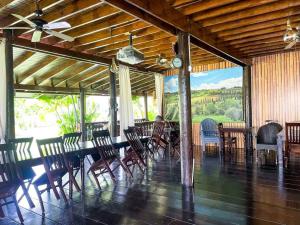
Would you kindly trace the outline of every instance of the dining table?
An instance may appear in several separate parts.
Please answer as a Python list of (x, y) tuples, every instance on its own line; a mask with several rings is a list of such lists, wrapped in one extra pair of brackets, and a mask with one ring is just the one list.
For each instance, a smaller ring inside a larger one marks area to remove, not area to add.
[(221, 137), (222, 144), (221, 144), (223, 152), (225, 149), (225, 144), (224, 146), (225, 140), (225, 136), (230, 137), (234, 136), (232, 135), (238, 133), (239, 133), (243, 134), (244, 140), (244, 148), (246, 151), (246, 156), (253, 153), (252, 135), (253, 129), (252, 127), (221, 127), (223, 128), (219, 128), (220, 134), (222, 138)]
[[(84, 193), (85, 187), (85, 166), (84, 161), (85, 157), (91, 154), (99, 153), (98, 152), (98, 150), (94, 145), (92, 141), (81, 141), (75, 144), (64, 145), (65, 153), (67, 158), (70, 159), (77, 157), (80, 159), (81, 182), (81, 187), (82, 193)], [(30, 155), (22, 155), (22, 159), (17, 162), (17, 165), (21, 168), (31, 167), (38, 166), (43, 164), (43, 160), (41, 156), (37, 147), (38, 146), (32, 146), (30, 151)], [(129, 142), (125, 139), (120, 136), (116, 137), (112, 137), (112, 143), (115, 149), (119, 150), (130, 146)], [(147, 143), (149, 138), (148, 136), (144, 136), (140, 138), (140, 139), (142, 143)]]

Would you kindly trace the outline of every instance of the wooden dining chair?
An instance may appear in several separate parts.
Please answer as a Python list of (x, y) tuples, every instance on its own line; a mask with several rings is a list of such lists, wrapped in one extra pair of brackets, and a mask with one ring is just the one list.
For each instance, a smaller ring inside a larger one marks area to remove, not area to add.
[(114, 148), (112, 140), (110, 134), (108, 130), (100, 130), (98, 131), (94, 131), (93, 134), (93, 142), (98, 151), (101, 158), (93, 163), (90, 167), (87, 173), (91, 172), (96, 182), (96, 183), (100, 190), (101, 188), (98, 178), (99, 176), (105, 174), (103, 173), (108, 173), (113, 181), (113, 182), (117, 182), (115, 176), (113, 172), (119, 167), (121, 166), (124, 170), (125, 172), (129, 172), (123, 164), (120, 158), (116, 149)]
[[(63, 198), (67, 204), (67, 198), (63, 189), (62, 180), (65, 175), (69, 174), (70, 188), (73, 188), (73, 184), (78, 192), (80, 190), (79, 186), (76, 181), (71, 168), (70, 168), (68, 160), (66, 156), (62, 137), (58, 137), (54, 138), (39, 140), (37, 140), (38, 149), (42, 158), (44, 167), (46, 172), (33, 181), (33, 184), (37, 193), (38, 197), (43, 213), (45, 212), (44, 207), (42, 199), (41, 194), (50, 189), (52, 189), (56, 198), (60, 200), (60, 196), (57, 190), (57, 186), (59, 188)], [(46, 185), (46, 189), (39, 190), (39, 187)]]
[[(5, 217), (2, 207), (9, 204), (14, 203), (15, 205), (17, 214), (21, 223), (25, 222), (24, 221), (23, 217), (20, 210), (16, 196), (17, 191), (20, 186), (20, 179), (18, 178), (16, 169), (14, 161), (12, 158), (13, 145), (9, 144), (0, 144), (0, 199), (0, 212), (0, 217)], [(8, 197), (12, 199), (12, 201), (7, 201)]]
[(285, 144), (285, 154), (288, 159), (292, 148), (297, 146), (300, 147), (300, 123), (285, 123), (285, 133), (286, 137)]
[(36, 175), (32, 167), (26, 166), (20, 166), (20, 161), (28, 159), (32, 159), (31, 148), (33, 137), (28, 137), (30, 138), (19, 138), (11, 139), (8, 141), (12, 146), (14, 157), (16, 164), (16, 170), (18, 175), (21, 180), (20, 184), (22, 188), (23, 192), (19, 199), (18, 200), (19, 203), (24, 196), (25, 196), (29, 205), (31, 208), (35, 207), (35, 206), (29, 194), (29, 189), (31, 185), (33, 180)]
[(123, 131), (126, 138), (129, 143), (130, 147), (127, 151), (126, 153), (126, 157), (123, 161), (126, 167), (130, 172), (132, 174), (129, 167), (136, 165), (138, 165), (143, 174), (144, 172), (144, 171), (142, 167), (146, 168), (147, 166), (144, 160), (145, 160), (147, 156), (147, 152), (138, 135), (134, 127), (130, 127), (128, 128)]
[(159, 152), (159, 149), (163, 149), (164, 151), (167, 149), (168, 141), (167, 141), (163, 138), (164, 134), (165, 122), (161, 121), (163, 122), (155, 122), (153, 126), (153, 129), (152, 134), (149, 140), (149, 147), (151, 147), (154, 153), (155, 152)]
[(231, 154), (233, 149), (237, 149), (237, 137), (233, 136), (232, 137), (230, 133), (228, 134), (226, 134), (223, 130), (223, 124), (221, 123), (218, 124), (219, 133), (220, 137), (218, 137), (222, 140), (220, 141), (221, 145), (221, 148), (219, 148), (225, 150), (226, 146), (228, 150)]
[[(79, 147), (79, 142), (81, 138), (82, 134), (81, 132), (75, 132), (71, 133), (67, 133), (63, 135), (63, 141), (65, 149), (65, 151), (68, 151), (68, 149), (78, 149)], [(69, 165), (73, 173), (73, 175), (75, 178), (80, 170), (80, 159), (78, 155), (74, 155), (72, 158), (68, 158)], [(70, 182), (68, 181), (62, 186), (64, 187)]]

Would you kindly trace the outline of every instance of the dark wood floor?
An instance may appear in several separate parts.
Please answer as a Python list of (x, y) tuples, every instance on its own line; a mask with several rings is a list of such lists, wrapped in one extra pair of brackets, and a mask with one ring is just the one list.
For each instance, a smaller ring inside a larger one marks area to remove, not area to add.
[[(67, 207), (62, 200), (57, 201), (52, 194), (44, 193), (43, 198), (45, 203), (46, 213), (44, 219), (41, 215), (41, 211), (36, 196), (33, 191), (32, 194), (36, 207), (32, 209), (29, 208), (26, 201), (22, 201), (20, 205), (26, 224), (88, 224), (135, 225), (153, 224), (162, 225), (206, 224), (300, 224), (300, 169), (299, 164), (300, 160), (297, 155), (294, 156), (289, 168), (279, 168), (271, 165), (259, 167), (249, 158), (247, 162), (241, 151), (231, 157), (227, 156), (221, 161), (216, 150), (210, 149), (202, 155), (199, 148), (195, 148), (195, 190), (182, 189), (180, 182), (180, 164), (168, 159), (160, 159), (155, 162), (149, 162), (149, 168), (145, 176), (136, 171), (134, 180), (125, 178), (123, 173), (118, 171), (118, 185), (113, 185), (109, 179), (102, 181), (102, 190), (97, 190), (96, 186), (90, 178), (86, 176), (87, 190), (83, 198), (79, 193), (74, 193), (73, 199)], [(17, 224), (18, 220), (13, 205), (4, 210), (10, 217), (0, 220), (0, 224)]]

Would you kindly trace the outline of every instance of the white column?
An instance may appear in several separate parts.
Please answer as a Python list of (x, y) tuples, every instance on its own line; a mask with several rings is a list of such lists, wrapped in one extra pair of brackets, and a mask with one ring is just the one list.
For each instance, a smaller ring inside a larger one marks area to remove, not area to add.
[(4, 142), (6, 127), (6, 83), (7, 85), (6, 78), (6, 64), (5, 43), (6, 39), (2, 38), (0, 38), (0, 143)]
[(164, 79), (163, 75), (156, 73), (155, 76), (155, 88), (157, 103), (157, 113), (158, 115), (163, 116), (163, 102), (164, 86)]
[(123, 130), (128, 128), (128, 126), (134, 126), (134, 121), (133, 108), (131, 91), (131, 87), (129, 69), (127, 66), (121, 65), (119, 67), (119, 75), (120, 95), (120, 108), (119, 112), (120, 118), (120, 134), (122, 138), (125, 138), (123, 131)]

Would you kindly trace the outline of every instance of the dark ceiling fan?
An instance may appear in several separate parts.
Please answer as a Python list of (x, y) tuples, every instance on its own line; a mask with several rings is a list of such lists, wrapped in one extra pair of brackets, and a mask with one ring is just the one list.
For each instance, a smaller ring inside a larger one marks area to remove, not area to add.
[(74, 38), (56, 31), (53, 30), (56, 29), (62, 29), (71, 28), (71, 25), (67, 22), (63, 22), (65, 21), (59, 22), (49, 23), (41, 18), (43, 14), (43, 12), (39, 7), (38, 1), (36, 1), (36, 5), (35, 16), (34, 18), (30, 20), (20, 15), (16, 14), (10, 14), (13, 16), (24, 22), (30, 26), (28, 27), (16, 27), (16, 26), (0, 28), (1, 29), (10, 29), (14, 30), (21, 29), (29, 30), (34, 29), (34, 31), (32, 37), (31, 42), (40, 42), (42, 36), (42, 32), (44, 32), (48, 34), (70, 42), (74, 41)]

